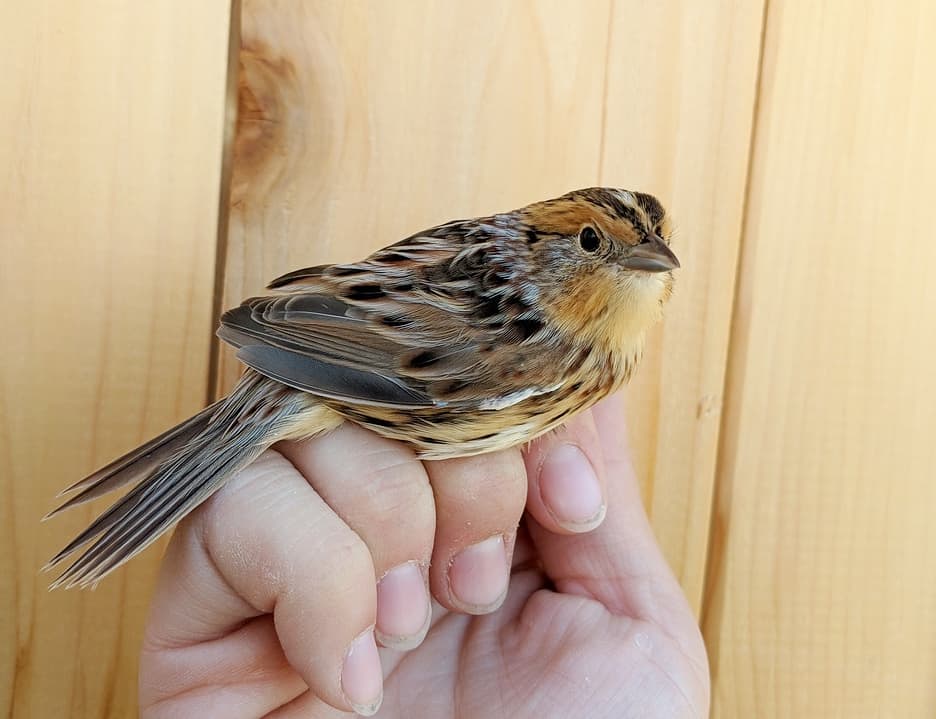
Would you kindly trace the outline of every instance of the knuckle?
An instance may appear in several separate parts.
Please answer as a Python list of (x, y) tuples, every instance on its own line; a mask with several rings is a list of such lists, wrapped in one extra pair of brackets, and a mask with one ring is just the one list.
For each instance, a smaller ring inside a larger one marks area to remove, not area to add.
[(372, 523), (381, 526), (381, 531), (395, 537), (414, 531), (431, 530), (434, 525), (434, 498), (427, 474), (421, 462), (410, 456), (402, 456), (398, 453), (384, 452), (370, 458), (372, 462), (368, 469), (368, 476), (361, 485), (368, 494), (366, 505)]
[(487, 455), (483, 457), (484, 462), (477, 467), (477, 482), (476, 491), (505, 507), (513, 507), (525, 504), (526, 494), (526, 471), (520, 452), (514, 449), (510, 449)]
[(418, 462), (415, 472), (409, 465), (387, 466), (378, 471), (378, 476), (365, 483), (371, 494), (366, 501), (361, 501), (353, 514), (345, 517), (367, 548), (369, 565), (375, 574), (381, 575), (393, 566), (408, 561), (428, 561), (431, 555), (436, 526), (435, 504), (432, 492)]
[(309, 556), (308, 549), (300, 545), (282, 547), (281, 563), (287, 565), (284, 569), (289, 575), (283, 583), (286, 592), (291, 587), (318, 587), (322, 592), (326, 586), (331, 588), (325, 593), (333, 594), (340, 589), (340, 593), (347, 593), (349, 598), (359, 595), (363, 588), (372, 585), (375, 573), (369, 550), (359, 536), (345, 527), (330, 532), (318, 541), (313, 556)]
[(369, 484), (372, 490), (375, 507), (382, 512), (395, 512), (399, 510), (414, 511), (424, 510), (432, 506), (432, 491), (425, 472), (419, 463), (408, 461), (375, 468)]
[(351, 531), (344, 531), (339, 538), (334, 541), (328, 550), (330, 559), (329, 564), (333, 573), (343, 573), (355, 576), (360, 576), (373, 574), (372, 558), (369, 549), (361, 538), (355, 533)]

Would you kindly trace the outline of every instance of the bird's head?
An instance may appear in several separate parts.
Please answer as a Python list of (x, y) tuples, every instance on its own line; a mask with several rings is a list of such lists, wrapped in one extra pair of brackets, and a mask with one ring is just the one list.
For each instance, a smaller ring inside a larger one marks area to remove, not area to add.
[(651, 195), (612, 188), (590, 188), (572, 192), (558, 198), (530, 205), (521, 211), (539, 287), (548, 312), (559, 326), (614, 346), (642, 340), (645, 331), (661, 318), (663, 305), (672, 293), (673, 271), (681, 265), (669, 246), (673, 228), (661, 203)]

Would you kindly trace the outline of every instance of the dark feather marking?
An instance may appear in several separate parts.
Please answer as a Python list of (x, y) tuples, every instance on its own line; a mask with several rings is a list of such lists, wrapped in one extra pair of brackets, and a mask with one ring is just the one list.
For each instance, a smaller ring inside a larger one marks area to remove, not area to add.
[(571, 405), (566, 407), (561, 411), (553, 416), (552, 421), (556, 421), (560, 420), (564, 418), (572, 412), (578, 409), (577, 407)]
[(362, 416), (362, 420), (368, 424), (384, 427), (393, 427), (400, 424), (399, 420), (392, 419), (375, 416), (371, 414), (371, 415)]
[(480, 319), (484, 319), (497, 316), (501, 313), (500, 300), (495, 297), (486, 297), (475, 308), (475, 316)]
[(520, 330), (523, 335), (523, 341), (530, 339), (533, 336), (543, 329), (544, 325), (543, 321), (537, 317), (530, 317), (515, 321), (514, 324)]
[(404, 316), (385, 316), (380, 318), (381, 324), (387, 327), (396, 328), (402, 327), (412, 322), (410, 319)]
[(500, 337), (500, 341), (510, 344), (517, 344), (525, 342), (542, 330), (545, 322), (534, 316), (532, 317), (515, 319), (508, 324), (506, 330)]
[(267, 285), (268, 289), (275, 289), (281, 287), (299, 279), (308, 279), (321, 277), (332, 265), (321, 265), (292, 271), (276, 278)]
[(572, 373), (577, 372), (581, 369), (591, 356), (590, 348), (584, 347), (579, 350), (577, 355), (573, 361), (569, 364), (568, 371)]
[(635, 192), (632, 193), (639, 204), (645, 209), (652, 224), (655, 226), (662, 220), (665, 214), (665, 210), (658, 200), (653, 196), (645, 193)]
[(407, 366), (414, 368), (424, 368), (432, 365), (440, 360), (442, 357), (431, 350), (424, 350), (412, 357), (407, 362)]
[(579, 193), (579, 196), (594, 205), (603, 208), (615, 216), (626, 219), (636, 228), (641, 227), (643, 223), (637, 210), (633, 207), (627, 205), (614, 193), (610, 193), (599, 188), (592, 188)]
[(635, 208), (625, 205), (615, 197), (611, 200), (609, 209), (617, 216), (626, 219), (636, 228), (640, 228), (643, 224), (639, 214)]
[(428, 388), (430, 393), (434, 396), (444, 398), (460, 392), (471, 387), (473, 383), (465, 380), (447, 380), (449, 381), (434, 382), (430, 384)]
[(355, 301), (363, 301), (384, 298), (385, 293), (380, 285), (376, 283), (365, 283), (363, 284), (353, 285), (344, 292), (344, 295), (347, 299)]
[(336, 277), (347, 277), (366, 273), (368, 271), (363, 268), (351, 265), (345, 265), (341, 266), (336, 266), (330, 271), (329, 275)]

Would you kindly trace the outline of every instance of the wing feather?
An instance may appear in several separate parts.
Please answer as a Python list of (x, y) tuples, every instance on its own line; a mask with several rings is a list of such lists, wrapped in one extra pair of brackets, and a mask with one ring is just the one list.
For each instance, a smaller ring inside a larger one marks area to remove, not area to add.
[(369, 372), (323, 362), (304, 354), (295, 353), (269, 346), (249, 345), (238, 350), (237, 357), (248, 366), (267, 376), (291, 387), (330, 399), (353, 404), (376, 405), (398, 408), (426, 408), (436, 406), (432, 398), (397, 379)]
[(555, 367), (547, 365), (543, 334), (528, 342), (544, 326), (531, 299), (524, 292), (525, 242), (498, 229), (494, 220), (488, 224), (449, 223), (381, 250), (362, 262), (344, 265), (324, 265), (300, 269), (277, 278), (268, 286), (281, 294), (251, 298), (222, 316), (219, 337), (239, 349), (238, 357), (254, 370), (288, 385), (335, 401), (401, 407), (462, 406), (486, 398), (525, 391), (530, 386), (541, 386), (541, 377), (554, 377)]

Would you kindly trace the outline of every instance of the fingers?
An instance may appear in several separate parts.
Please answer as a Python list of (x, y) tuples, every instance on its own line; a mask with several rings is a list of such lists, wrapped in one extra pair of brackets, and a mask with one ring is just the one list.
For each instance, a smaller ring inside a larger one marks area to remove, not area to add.
[(526, 473), (519, 450), (513, 449), (474, 457), (425, 462), (435, 499), (437, 520), (435, 544), (430, 572), (430, 585), (437, 600), (447, 608), (472, 614), (481, 614), (493, 611), (503, 602), (507, 590), (512, 551), (526, 496)]
[(601, 526), (586, 534), (563, 536), (550, 532), (536, 522), (529, 522), (531, 536), (540, 553), (542, 566), (559, 592), (596, 599), (612, 613), (642, 621), (655, 627), (678, 646), (680, 654), (689, 661), (700, 697), (708, 696), (708, 673), (705, 647), (694, 615), (654, 536), (643, 505), (626, 441), (626, 427), (622, 397), (617, 394), (596, 405), (592, 413), (603, 460), (607, 500), (610, 510)]
[[(373, 631), (376, 602), (375, 573), (369, 550), (362, 540), (338, 517), (284, 458), (271, 451), (238, 476), (180, 527), (170, 546), (154, 599), (143, 659), (151, 663), (144, 673), (153, 694), (140, 698), (145, 703), (203, 686), (239, 686), (242, 681), (266, 681), (265, 694), (276, 701), (266, 712), (297, 694), (295, 677), (286, 669), (266, 674), (278, 642), (287, 663), (316, 695), (335, 707), (371, 715), (380, 702), (382, 677)], [(241, 653), (245, 665), (193, 679), (192, 672), (196, 667), (215, 666), (208, 655), (219, 642), (239, 642), (244, 620), (272, 612), (274, 631), (254, 637), (255, 653)]]
[(563, 427), (532, 442), (524, 454), (529, 481), (527, 509), (542, 527), (560, 534), (571, 534), (591, 531), (603, 521), (606, 512), (605, 491), (605, 468), (600, 438), (591, 412), (579, 416)]
[(381, 644), (400, 650), (413, 648), (421, 642), (428, 628), (431, 615), (427, 579), (436, 521), (432, 490), (425, 470), (412, 451), (400, 443), (385, 439), (354, 425), (346, 424), (326, 436), (299, 443), (283, 443), (278, 448), (307, 479), (321, 497), (355, 532), (369, 548), (378, 580), (376, 632)]
[(145, 719), (187, 716), (222, 716), (230, 719), (264, 716), (272, 709), (307, 691), (306, 684), (289, 664), (277, 639), (272, 617), (265, 615), (249, 621), (228, 635), (204, 644), (169, 646), (156, 643), (150, 624), (141, 655), (139, 693), (141, 716)]
[[(607, 477), (605, 490), (610, 510), (601, 526), (588, 533), (571, 536), (560, 536), (548, 530), (548, 518), (530, 524), (531, 535), (539, 550), (543, 567), (560, 592), (585, 596), (598, 600), (613, 612), (668, 626), (676, 622), (693, 624), (689, 636), (695, 631), (694, 622), (684, 596), (655, 539), (641, 501), (639, 489), (626, 444), (626, 429), (622, 399), (616, 395), (596, 405), (591, 418), (579, 417), (571, 421), (568, 431), (575, 436), (587, 435), (598, 441), (589, 454), (599, 475)], [(538, 447), (529, 454), (535, 457), (546, 448)], [(540, 441), (548, 445), (551, 440)]]
[(526, 498), (526, 472), (517, 449), (470, 458), (420, 463), (409, 448), (347, 423), (325, 436), (301, 443), (283, 443), (281, 450), (305, 476), (314, 488), (363, 540), (371, 552), (378, 578), (377, 636), (382, 644), (397, 649), (409, 649), (419, 644), (425, 636), (431, 615), (425, 580), (428, 571), (433, 595), (447, 608), (477, 614), (495, 610), (506, 592), (513, 541)]
[[(495, 610), (506, 593), (512, 549), (527, 490), (524, 466), (518, 450), (423, 465), (408, 448), (348, 424), (319, 439), (303, 443), (283, 443), (239, 475), (180, 526), (169, 548), (154, 603), (144, 656), (146, 687), (140, 686), (143, 705), (192, 694), (193, 689), (210, 686), (236, 706), (246, 687), (272, 702), (265, 710), (301, 706), (321, 700), (340, 709), (369, 715), (379, 705), (382, 678), (374, 634), (387, 646), (406, 649), (422, 641), (431, 618), (427, 572), (435, 594), (446, 607), (476, 614)], [(227, 656), (241, 657), (234, 665), (198, 657), (224, 646)]]

